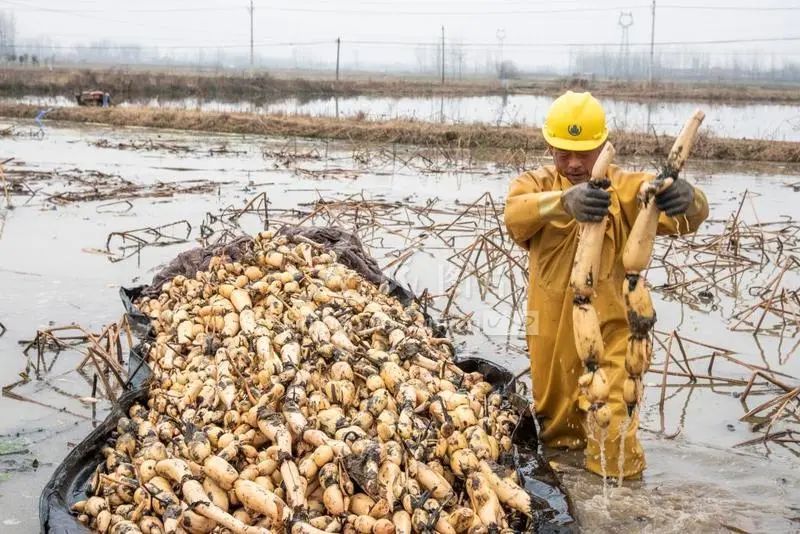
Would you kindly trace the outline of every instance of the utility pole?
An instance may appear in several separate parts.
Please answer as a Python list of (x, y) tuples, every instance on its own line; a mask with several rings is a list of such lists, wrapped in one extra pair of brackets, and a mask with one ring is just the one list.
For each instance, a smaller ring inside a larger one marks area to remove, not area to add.
[(336, 52), (336, 81), (339, 81), (340, 75), (339, 77), (340, 69), (340, 49), (341, 39), (337, 37), (336, 44), (337, 45)]
[(249, 14), (250, 16), (250, 67), (252, 71), (254, 64), (254, 5), (253, 0), (250, 0)]
[(651, 31), (650, 50), (649, 73), (649, 84), (652, 85), (653, 84), (654, 50), (655, 21), (656, 11), (656, 0), (652, 0), (651, 9)]
[(445, 83), (445, 29), (443, 25), (441, 28), (441, 84), (444, 85)]

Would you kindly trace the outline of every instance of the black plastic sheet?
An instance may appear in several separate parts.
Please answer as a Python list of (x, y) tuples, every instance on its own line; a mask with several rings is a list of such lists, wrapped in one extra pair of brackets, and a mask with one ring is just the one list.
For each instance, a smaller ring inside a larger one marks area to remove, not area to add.
[(510, 371), (488, 360), (474, 357), (455, 361), (456, 365), (465, 372), (479, 371), (493, 387), (507, 398), (520, 417), (520, 421), (513, 435), (514, 450), (502, 455), (498, 463), (516, 469), (524, 488), (532, 496), (536, 515), (530, 520), (524, 522), (528, 529), (519, 527), (519, 531), (526, 532), (565, 533), (577, 531), (577, 525), (569, 496), (557, 476), (543, 456), (541, 444), (539, 440), (539, 425), (531, 410), (529, 401), (517, 393), (515, 377)]
[(40, 496), (39, 511), (41, 532), (53, 534), (68, 534), (87, 533), (91, 531), (78, 522), (70, 512), (70, 506), (79, 500), (86, 499), (91, 477), (99, 464), (105, 460), (101, 451), (109, 439), (119, 419), (127, 414), (128, 409), (137, 402), (147, 402), (149, 368), (143, 359), (142, 344), (130, 351), (129, 368), (133, 371), (128, 382), (131, 389), (119, 397), (113, 408), (104, 421), (92, 430), (88, 436), (70, 451), (64, 460), (56, 469)]

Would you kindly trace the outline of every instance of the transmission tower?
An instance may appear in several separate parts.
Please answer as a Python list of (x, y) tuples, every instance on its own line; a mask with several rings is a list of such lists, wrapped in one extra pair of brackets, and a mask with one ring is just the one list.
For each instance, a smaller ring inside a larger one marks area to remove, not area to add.
[(630, 57), (630, 48), (629, 29), (633, 24), (633, 17), (632, 12), (623, 12), (619, 14), (618, 23), (621, 30), (621, 35), (620, 46), (618, 56), (619, 65), (617, 71), (617, 75), (626, 79), (630, 78), (630, 67), (629, 63)]

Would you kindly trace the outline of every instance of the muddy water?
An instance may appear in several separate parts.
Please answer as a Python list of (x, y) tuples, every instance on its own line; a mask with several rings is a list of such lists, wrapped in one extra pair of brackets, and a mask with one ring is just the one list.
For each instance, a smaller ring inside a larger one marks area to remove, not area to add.
[[(121, 106), (145, 106), (225, 112), (279, 113), (329, 117), (362, 117), (371, 120), (408, 119), (449, 123), (481, 123), (501, 125), (516, 124), (535, 126), (540, 124), (552, 100), (546, 96), (524, 95), (449, 97), (350, 97), (304, 100), (293, 98), (264, 103), (246, 102), (228, 102), (191, 98), (175, 100), (155, 99), (116, 103)], [(719, 104), (684, 102), (634, 102), (604, 98), (603, 102), (607, 113), (609, 125), (614, 128), (642, 132), (674, 133), (678, 131), (688, 116), (698, 107), (707, 112), (704, 130), (721, 137), (800, 141), (800, 114), (796, 106), (775, 104)], [(13, 100), (43, 106), (75, 106), (75, 98), (31, 96)]]
[[(313, 152), (324, 157), (297, 160), (289, 166), (267, 153), (295, 146), (292, 142), (251, 137), (188, 135), (176, 132), (51, 126), (42, 139), (27, 136), (31, 123), (22, 123), (20, 137), (2, 139), (0, 158), (15, 157), (21, 168), (49, 171), (77, 168), (113, 173), (140, 184), (206, 179), (221, 183), (216, 194), (133, 200), (130, 211), (110, 214), (102, 201), (55, 207), (44, 201), (44, 194), (73, 186), (60, 179), (33, 185), (39, 194), (31, 198), (11, 197), (15, 208), (6, 212), (0, 243), (0, 320), (8, 330), (0, 339), (0, 367), (4, 383), (11, 383), (26, 366), (18, 340), (31, 339), (37, 328), (75, 322), (95, 330), (121, 316), (117, 287), (147, 282), (159, 265), (194, 244), (144, 249), (140, 257), (114, 263), (93, 250), (104, 248), (107, 233), (186, 219), (193, 224), (193, 239), (205, 213), (229, 205), (241, 206), (257, 192), (267, 192), (273, 208), (302, 209), (317, 197), (362, 193), (371, 198), (417, 204), (436, 196), (444, 207), (471, 201), (486, 191), (501, 199), (514, 172), (489, 166), (457, 169), (438, 168), (431, 173), (390, 162), (362, 165), (353, 160), (353, 154), (330, 144), (297, 142), (297, 153)], [(650, 373), (641, 434), (649, 465), (645, 479), (610, 491), (607, 505), (598, 479), (579, 470), (579, 457), (557, 456), (585, 530), (639, 532), (724, 531), (731, 527), (748, 531), (797, 532), (800, 497), (800, 470), (795, 453), (781, 446), (732, 448), (735, 444), (759, 436), (738, 419), (745, 413), (735, 394), (743, 388), (669, 388), (662, 419), (658, 406), (661, 374)], [(12, 391), (44, 405), (0, 397), (0, 449), (4, 482), (0, 482), (0, 531), (33, 532), (38, 528), (35, 510), (39, 492), (58, 462), (91, 428), (92, 409), (71, 396), (89, 394), (89, 380), (72, 371), (80, 356), (65, 351), (41, 380), (32, 379)], [(656, 295), (660, 329), (731, 349), (744, 361), (763, 364), (762, 356), (776, 369), (795, 377), (800, 376), (800, 357), (774, 337), (729, 332), (728, 324), (734, 302), (721, 300), (715, 309), (696, 310)], [(723, 219), (736, 209), (739, 195), (747, 188), (760, 194), (742, 213), (749, 220), (777, 220), (782, 213), (799, 219), (798, 194), (786, 185), (799, 181), (792, 169), (763, 167), (746, 174), (733, 168), (690, 170), (688, 177), (701, 185), (712, 201), (712, 219)], [(461, 337), (462, 349), (494, 359), (518, 372), (528, 367), (522, 338), (498, 330)], [(441, 291), (451, 280), (440, 252), (433, 249), (418, 253), (396, 276), (420, 290)], [(184, 154), (99, 148), (91, 144), (102, 137), (116, 143), (156, 139), (163, 143), (174, 142), (191, 149)], [(392, 261), (391, 249), (399, 243), (390, 236), (372, 252), (382, 266)], [(719, 362), (717, 372), (746, 380), (749, 375), (738, 367)], [(463, 308), (481, 310), (476, 290), (461, 293)], [(209, 147), (224, 145), (238, 153), (209, 155)], [(244, 222), (248, 231), (258, 231), (261, 223), (254, 216)], [(108, 406), (105, 401), (95, 408), (100, 420)], [(274, 211), (273, 218), (288, 218), (287, 214)]]

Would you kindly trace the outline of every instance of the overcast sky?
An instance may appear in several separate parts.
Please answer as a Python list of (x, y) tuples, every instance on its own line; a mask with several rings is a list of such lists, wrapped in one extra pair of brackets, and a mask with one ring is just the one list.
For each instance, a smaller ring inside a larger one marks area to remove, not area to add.
[[(341, 36), (343, 62), (413, 62), (418, 48), (412, 43), (432, 43), (441, 38), (441, 25), (445, 26), (446, 42), (463, 42), (467, 61), (478, 62), (489, 51), (497, 53), (498, 34), (504, 38), (504, 56), (527, 66), (566, 61), (566, 44), (589, 45), (610, 44), (615, 51), (621, 38), (620, 12), (631, 12), (633, 23), (628, 32), (633, 51), (647, 50), (650, 37), (650, 0), (397, 0), (336, 1), (290, 0), (254, 0), (256, 53), (269, 57), (294, 57), (332, 60), (335, 55), (335, 39)], [(86, 44), (104, 39), (159, 47), (164, 54), (188, 55), (189, 47), (202, 47), (211, 56), (217, 47), (243, 54), (249, 53), (249, 0), (13, 0), (0, 0), (0, 10), (16, 14), (18, 41), (45, 37), (60, 45)], [(752, 58), (754, 54), (777, 55), (800, 62), (800, 1), (776, 0), (708, 0), (700, 3), (689, 0), (658, 0), (656, 20), (656, 50), (669, 55), (687, 49), (708, 51), (723, 57)], [(738, 43), (657, 45), (661, 43), (677, 43), (740, 40), (752, 42)], [(313, 43), (293, 48), (284, 43)], [(785, 39), (768, 42), (760, 39)]]

